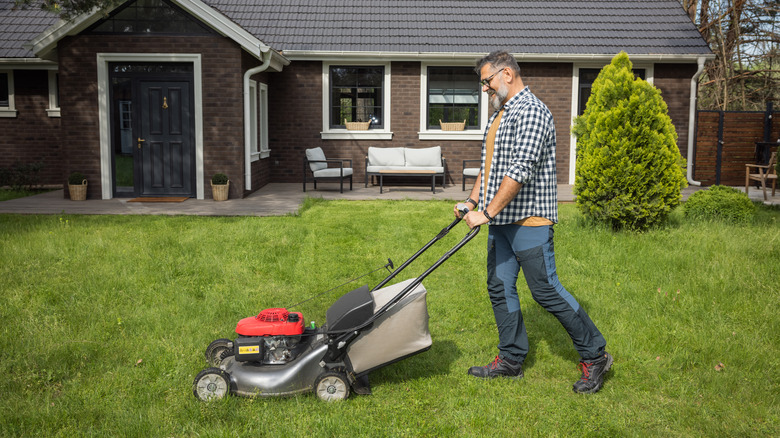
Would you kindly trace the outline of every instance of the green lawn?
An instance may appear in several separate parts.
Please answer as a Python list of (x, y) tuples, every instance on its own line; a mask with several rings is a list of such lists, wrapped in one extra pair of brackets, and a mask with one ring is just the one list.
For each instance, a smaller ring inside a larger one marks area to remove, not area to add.
[[(33, 216), (0, 215), (0, 322), (0, 436), (291, 436), (691, 436), (780, 436), (780, 210), (763, 209), (754, 224), (686, 223), (678, 210), (666, 227), (642, 234), (618, 233), (586, 225), (573, 205), (562, 205), (556, 233), (558, 272), (564, 285), (580, 300), (606, 337), (615, 363), (601, 392), (588, 396), (574, 394), (570, 386), (579, 376), (576, 353), (558, 322), (534, 303), (524, 284), (519, 288), (532, 346), (522, 381), (481, 381), (466, 375), (468, 366), (485, 364), (495, 356), (497, 335), (485, 289), (485, 230), (427, 279), (432, 350), (372, 372), (373, 394), (328, 405), (310, 394), (290, 398), (252, 399), (234, 397), (208, 404), (194, 399), (191, 386), (194, 376), (206, 366), (203, 353), (210, 340), (232, 336), (237, 321), (269, 307), (289, 306), (384, 264), (389, 256), (399, 265), (451, 221), (451, 203), (435, 201), (310, 201), (300, 215), (284, 217)], [(466, 233), (466, 225), (460, 225), (398, 277), (400, 281), (417, 275)], [(355, 284), (326, 294), (295, 309), (320, 324), (328, 306)], [(362, 280), (372, 286), (385, 276), (378, 272)]]

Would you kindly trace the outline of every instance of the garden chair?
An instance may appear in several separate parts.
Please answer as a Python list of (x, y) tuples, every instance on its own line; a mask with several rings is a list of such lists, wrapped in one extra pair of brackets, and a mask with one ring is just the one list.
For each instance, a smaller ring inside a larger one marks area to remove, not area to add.
[[(749, 186), (751, 180), (760, 182), (763, 190), (763, 195), (765, 202), (767, 199), (767, 195), (766, 188), (767, 180), (771, 180), (772, 188), (772, 196), (775, 197), (776, 185), (778, 177), (776, 168), (777, 160), (777, 152), (772, 152), (771, 156), (767, 165), (750, 164), (746, 164), (745, 194), (748, 194)], [(757, 170), (757, 173), (751, 173), (752, 170)]]
[[(463, 160), (462, 181), (462, 191), (466, 189), (465, 187), (467, 178), (476, 180), (479, 174), (481, 162), (481, 160)], [(477, 164), (477, 167), (466, 167), (468, 163), (473, 163)]]
[[(327, 159), (321, 147), (306, 149), (303, 164), (303, 191), (306, 192), (307, 179), (309, 172), (311, 172), (315, 191), (317, 188), (317, 180), (339, 181), (340, 185), (340, 192), (343, 193), (344, 180), (349, 178), (350, 190), (352, 190), (352, 180), (353, 172), (351, 159)], [(328, 167), (330, 163), (339, 165), (337, 167)], [(344, 167), (347, 162), (349, 167)]]

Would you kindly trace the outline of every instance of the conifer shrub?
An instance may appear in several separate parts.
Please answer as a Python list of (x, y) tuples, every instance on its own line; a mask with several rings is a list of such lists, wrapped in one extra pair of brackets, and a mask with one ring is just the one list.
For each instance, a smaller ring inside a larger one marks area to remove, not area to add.
[(596, 221), (610, 224), (613, 229), (642, 230), (665, 220), (670, 212), (681, 203), (681, 189), (687, 185), (684, 171), (685, 161), (678, 150), (677, 135), (659, 90), (644, 80), (635, 78), (628, 55), (622, 52), (614, 57), (610, 65), (604, 67), (593, 84), (584, 114), (575, 119), (573, 131), (577, 137), (577, 155), (574, 192), (577, 205), (584, 215)]
[(754, 218), (757, 209), (755, 205), (743, 191), (730, 187), (717, 185), (705, 190), (700, 190), (691, 195), (683, 205), (684, 214), (686, 218), (696, 220), (722, 220), (730, 222), (743, 223), (748, 222)]

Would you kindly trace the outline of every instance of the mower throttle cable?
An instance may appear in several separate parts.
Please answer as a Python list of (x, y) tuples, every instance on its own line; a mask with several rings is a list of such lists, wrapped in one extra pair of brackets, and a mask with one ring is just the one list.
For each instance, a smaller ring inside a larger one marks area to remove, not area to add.
[(302, 301), (286, 307), (288, 310), (314, 299), (326, 294), (345, 285), (360, 279), (384, 268), (387, 268), (389, 272), (393, 273), (394, 265), (392, 261), (389, 257), (388, 259), (388, 263), (374, 270), (352, 279), (332, 288)]

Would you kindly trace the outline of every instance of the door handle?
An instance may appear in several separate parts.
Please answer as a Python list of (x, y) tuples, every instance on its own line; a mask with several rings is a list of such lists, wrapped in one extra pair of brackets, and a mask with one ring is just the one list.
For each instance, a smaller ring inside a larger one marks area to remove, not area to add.
[(138, 149), (141, 149), (142, 145), (141, 144), (142, 142), (146, 142), (144, 141), (146, 140), (139, 137), (137, 140), (138, 142)]

